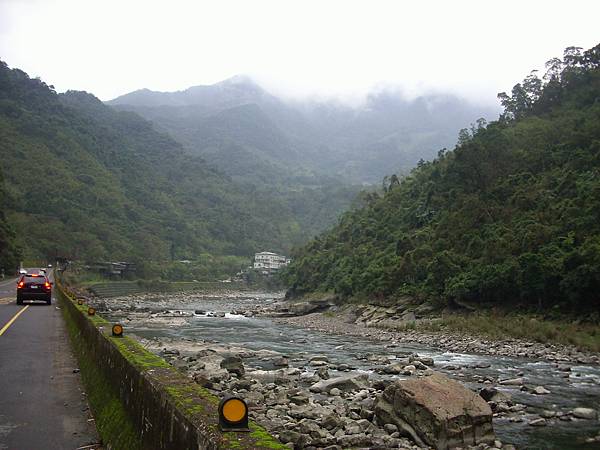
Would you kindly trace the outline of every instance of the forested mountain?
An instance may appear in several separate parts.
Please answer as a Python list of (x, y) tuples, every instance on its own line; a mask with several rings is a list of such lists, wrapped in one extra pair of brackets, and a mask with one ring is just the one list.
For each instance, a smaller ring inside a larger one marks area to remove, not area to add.
[(4, 180), (1, 170), (0, 172), (0, 270), (2, 270), (8, 275), (17, 267), (20, 254), (20, 250), (16, 246), (16, 240), (14, 231), (9, 224), (5, 215), (5, 212), (7, 208), (7, 200), (4, 187)]
[(5, 240), (14, 242), (3, 220), (5, 216), (12, 224), (26, 257), (50, 258), (57, 255), (86, 260), (107, 258), (149, 260), (192, 259), (202, 253), (248, 255), (260, 250), (286, 251), (294, 243), (298, 244), (335, 219), (336, 214), (350, 204), (355, 191), (333, 183), (281, 193), (274, 189), (261, 190), (235, 184), (230, 177), (212, 169), (198, 156), (191, 155), (167, 134), (156, 131), (150, 122), (131, 112), (115, 111), (90, 94), (70, 91), (59, 95), (45, 83), (0, 62), (0, 152), (6, 197), (2, 194), (2, 214), (0, 218), (0, 252), (6, 252)]
[(505, 110), (498, 121), (463, 130), (456, 148), (449, 152), (441, 152), (433, 162), (420, 164), (404, 179), (390, 178), (385, 193), (364, 195), (364, 206), (344, 214), (337, 225), (295, 252), (293, 262), (286, 275), (292, 294), (333, 290), (343, 297), (390, 298), (407, 294), (444, 301), (486, 302), (501, 306), (518, 304), (536, 307), (576, 308), (600, 312), (600, 45), (584, 52), (577, 48), (567, 48), (563, 59), (549, 60), (547, 73), (541, 80), (533, 73), (513, 88), (512, 93), (499, 95)]
[(409, 101), (398, 90), (390, 89), (372, 93), (361, 106), (351, 107), (335, 101), (284, 101), (270, 94), (247, 77), (236, 77), (210, 86), (198, 86), (177, 92), (154, 92), (147, 89), (129, 93), (107, 103), (119, 109), (137, 112), (171, 134), (192, 154), (200, 154), (210, 163), (236, 178), (244, 181), (277, 182), (309, 182), (318, 184), (322, 175), (337, 177), (348, 183), (373, 183), (393, 171), (408, 171), (421, 159), (432, 159), (440, 148), (453, 146), (456, 141), (456, 131), (481, 117), (498, 117), (494, 108), (473, 105), (462, 99), (449, 95), (425, 95)]

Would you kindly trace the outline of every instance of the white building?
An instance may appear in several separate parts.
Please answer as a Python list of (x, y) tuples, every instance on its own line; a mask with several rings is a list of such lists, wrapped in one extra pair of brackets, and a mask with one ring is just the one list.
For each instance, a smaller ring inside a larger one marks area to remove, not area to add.
[(268, 272), (276, 271), (283, 267), (288, 265), (291, 260), (282, 255), (270, 252), (261, 252), (255, 254), (253, 268), (261, 270)]

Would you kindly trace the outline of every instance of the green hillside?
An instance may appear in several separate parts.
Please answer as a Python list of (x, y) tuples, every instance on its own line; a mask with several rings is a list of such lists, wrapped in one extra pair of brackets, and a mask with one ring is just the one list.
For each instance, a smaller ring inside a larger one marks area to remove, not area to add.
[[(16, 242), (22, 246), (25, 258), (52, 258), (59, 255), (82, 260), (115, 259), (155, 261), (185, 259), (193, 259), (204, 253), (247, 256), (259, 250), (287, 251), (292, 244), (299, 244), (331, 222), (335, 214), (350, 204), (354, 191), (341, 189), (336, 185), (298, 190), (281, 196), (275, 189), (259, 191), (237, 184), (228, 176), (209, 167), (200, 157), (190, 155), (168, 135), (155, 131), (152, 124), (134, 113), (116, 111), (89, 94), (81, 92), (54, 93), (53, 88), (17, 69), (10, 69), (3, 61), (0, 65), (0, 154), (5, 181), (6, 195), (2, 211), (16, 232)], [(0, 224), (0, 251), (5, 252), (6, 231), (3, 220)]]
[(441, 302), (468, 301), (505, 306), (519, 304), (533, 308), (548, 307), (600, 310), (600, 45), (585, 52), (569, 47), (562, 58), (549, 61), (547, 74), (541, 80), (533, 73), (514, 87), (511, 95), (499, 94), (505, 111), (500, 120), (487, 124), (480, 122), (470, 130), (462, 130), (455, 151), (441, 152), (433, 162), (420, 164), (407, 178), (387, 180), (386, 193), (363, 195), (363, 206), (343, 215), (337, 226), (295, 251), (294, 260), (286, 275), (292, 294), (334, 290), (343, 297), (388, 298), (411, 295)]
[(12, 273), (18, 265), (20, 254), (20, 249), (16, 247), (16, 237), (14, 231), (8, 222), (5, 213), (7, 206), (7, 198), (5, 193), (3, 176), (0, 170), (0, 271), (4, 271), (6, 275)]

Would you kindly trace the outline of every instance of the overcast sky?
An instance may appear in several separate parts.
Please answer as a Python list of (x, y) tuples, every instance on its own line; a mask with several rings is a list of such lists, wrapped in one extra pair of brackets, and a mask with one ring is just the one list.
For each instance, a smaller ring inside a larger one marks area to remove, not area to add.
[(208, 2), (196, 0), (0, 0), (0, 58), (63, 91), (69, 89), (86, 90), (105, 100), (141, 88), (165, 91), (180, 90), (197, 84), (211, 84), (238, 74), (249, 74), (274, 93), (295, 96), (317, 95), (360, 96), (374, 86), (399, 85), (412, 94), (431, 90), (456, 92), (486, 103), (496, 102), (496, 92), (509, 89), (533, 68), (542, 69), (545, 60), (562, 55), (563, 48), (573, 45), (589, 48), (600, 42), (600, 2), (591, 0), (547, 1), (431, 1), (271, 0), (216, 0)]

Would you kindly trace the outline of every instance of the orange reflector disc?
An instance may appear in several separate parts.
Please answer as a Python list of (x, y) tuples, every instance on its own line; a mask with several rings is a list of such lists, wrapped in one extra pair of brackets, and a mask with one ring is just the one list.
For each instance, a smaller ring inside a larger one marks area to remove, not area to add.
[(119, 324), (114, 324), (112, 328), (112, 332), (114, 336), (118, 336), (122, 335), (123, 331), (123, 329), (121, 325)]
[(246, 413), (246, 407), (243, 402), (237, 399), (232, 399), (225, 402), (223, 406), (222, 411), (223, 416), (228, 422), (232, 423), (236, 423), (241, 421), (245, 417)]

